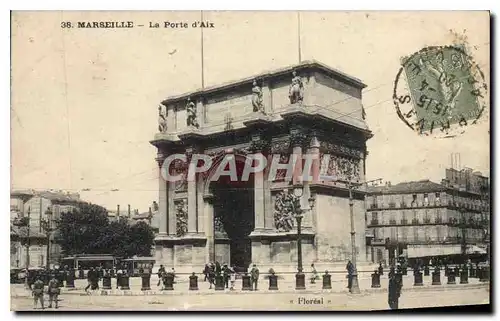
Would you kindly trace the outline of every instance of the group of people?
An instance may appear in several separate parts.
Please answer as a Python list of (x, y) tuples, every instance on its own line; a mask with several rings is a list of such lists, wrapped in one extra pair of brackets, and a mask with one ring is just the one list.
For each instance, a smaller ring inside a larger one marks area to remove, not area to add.
[[(44, 292), (45, 284), (40, 275), (37, 275), (33, 284), (30, 284), (30, 288), (32, 292), (32, 295), (34, 299), (34, 309), (36, 309), (38, 305), (38, 302), (40, 302), (41, 308), (44, 309)], [(47, 285), (47, 292), (49, 296), (49, 308), (52, 308), (53, 301), (57, 310), (58, 307), (58, 297), (60, 293), (60, 287), (61, 285), (59, 280), (57, 279), (55, 274), (52, 274), (49, 281)]]
[[(236, 279), (239, 274), (237, 270), (236, 266), (229, 267), (226, 263), (221, 265), (218, 261), (205, 264), (203, 272), (205, 282), (209, 282), (210, 288), (211, 289), (213, 284), (215, 286), (216, 282), (216, 278), (221, 277), (223, 285), (227, 289), (234, 290)], [(259, 270), (254, 263), (250, 273), (251, 286), (253, 290), (257, 290), (258, 286), (259, 274), (260, 274)]]

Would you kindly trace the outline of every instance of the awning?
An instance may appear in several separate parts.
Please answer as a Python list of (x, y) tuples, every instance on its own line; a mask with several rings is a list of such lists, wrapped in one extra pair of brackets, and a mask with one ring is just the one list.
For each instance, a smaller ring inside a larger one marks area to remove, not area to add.
[(474, 245), (467, 247), (467, 254), (487, 254), (487, 251), (484, 249)]
[(446, 243), (441, 245), (408, 245), (407, 252), (408, 258), (422, 257), (439, 256), (453, 255), (457, 254), (461, 254), (461, 249), (460, 245), (451, 244), (447, 245)]

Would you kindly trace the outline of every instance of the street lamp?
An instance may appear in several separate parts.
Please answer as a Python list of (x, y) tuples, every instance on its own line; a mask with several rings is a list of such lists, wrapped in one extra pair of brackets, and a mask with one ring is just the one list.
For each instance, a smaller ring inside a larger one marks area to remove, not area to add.
[(45, 213), (46, 215), (46, 219), (42, 219), (41, 222), (41, 226), (45, 233), (47, 238), (46, 253), (46, 269), (49, 270), (50, 268), (50, 237), (53, 230), (51, 222), (52, 222), (52, 214), (53, 214), (50, 208), (48, 208)]
[[(305, 289), (305, 274), (303, 273), (302, 252), (301, 224), (302, 224), (303, 213), (310, 209), (311, 205), (314, 200), (313, 198), (309, 198), (307, 202), (301, 202), (304, 195), (304, 187), (305, 186), (294, 188), (294, 195), (292, 203), (294, 216), (297, 222), (297, 252), (298, 260), (297, 264), (296, 283), (296, 290), (301, 290)], [(305, 203), (303, 207), (302, 203)]]

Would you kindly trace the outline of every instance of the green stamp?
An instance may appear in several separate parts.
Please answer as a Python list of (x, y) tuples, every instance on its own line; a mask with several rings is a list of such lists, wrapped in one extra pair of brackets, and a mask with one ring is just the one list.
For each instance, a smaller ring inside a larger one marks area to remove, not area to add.
[(448, 135), (454, 129), (458, 129), (463, 132), (465, 127), (476, 123), (483, 114), (486, 108), (487, 87), (483, 73), (479, 67), (466, 52), (463, 48), (454, 46), (445, 46), (441, 47), (427, 47), (408, 57), (402, 58), (402, 64), (395, 81), (393, 98), (398, 115), (409, 127), (421, 134), (427, 135), (441, 133)]

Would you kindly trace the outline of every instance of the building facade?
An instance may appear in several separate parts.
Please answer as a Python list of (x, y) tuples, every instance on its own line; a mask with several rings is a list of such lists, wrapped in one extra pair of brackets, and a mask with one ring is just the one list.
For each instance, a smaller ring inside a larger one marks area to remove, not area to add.
[[(485, 196), (489, 189), (488, 179), (479, 173), (451, 170), (447, 170), (446, 178), (440, 184), (425, 180), (410, 182), (406, 182), (395, 185), (388, 183), (384, 186), (368, 187), (367, 204), (367, 226), (369, 238), (368, 243), (371, 244), (373, 261), (388, 264), (396, 257), (402, 255), (408, 258), (420, 258), (427, 259), (440, 256), (457, 257), (485, 253), (489, 235), (488, 231), (490, 223), (489, 198)], [(467, 176), (471, 184), (466, 184), (458, 181), (455, 176)]]
[[(26, 260), (27, 244), (29, 244), (29, 267), (41, 267), (47, 265), (47, 257), (49, 257), (49, 264), (54, 264), (58, 263), (61, 256), (61, 250), (60, 245), (55, 242), (55, 235), (54, 231), (57, 221), (62, 213), (70, 211), (74, 208), (81, 202), (79, 194), (56, 191), (11, 191), (11, 266), (22, 268), (26, 267)], [(29, 211), (29, 233), (26, 226), (20, 226), (16, 223), (24, 218), (28, 218)], [(50, 242), (48, 253), (47, 251), (48, 238)]]
[[(337, 264), (344, 268), (347, 259), (351, 258), (351, 247), (348, 182), (362, 182), (365, 177), (366, 142), (372, 135), (365, 122), (360, 92), (366, 86), (358, 80), (317, 62), (313, 61), (258, 75), (238, 81), (166, 99), (159, 107), (158, 132), (151, 142), (157, 149), (157, 160), (159, 167), (159, 233), (156, 238), (156, 265), (174, 266), (176, 270), (199, 271), (206, 262), (217, 261), (246, 268), (254, 262), (264, 269), (271, 266), (277, 271), (297, 271), (297, 223), (289, 211), (292, 192), (301, 195), (301, 204), (304, 209), (302, 224), (302, 249), (304, 265), (308, 266), (314, 262), (318, 268), (329, 268)], [(277, 176), (269, 176), (269, 167), (250, 175), (248, 180), (239, 179), (248, 155), (260, 153), (269, 161), (278, 154), (281, 165), (296, 156), (299, 161), (291, 171), (279, 170)], [(357, 259), (360, 264), (367, 261), (364, 238), (365, 222), (364, 190), (353, 190), (353, 201)], [(206, 171), (196, 174), (192, 180), (186, 178), (194, 154), (209, 155), (213, 165)], [(167, 182), (161, 173), (165, 160), (175, 154), (187, 155), (185, 159), (167, 165), (167, 171), (181, 176), (182, 180)], [(219, 165), (224, 161), (234, 164), (239, 174), (236, 181), (223, 176), (214, 179)], [(302, 160), (305, 155), (317, 155), (312, 165), (312, 180), (301, 180), (300, 173), (304, 165)]]

